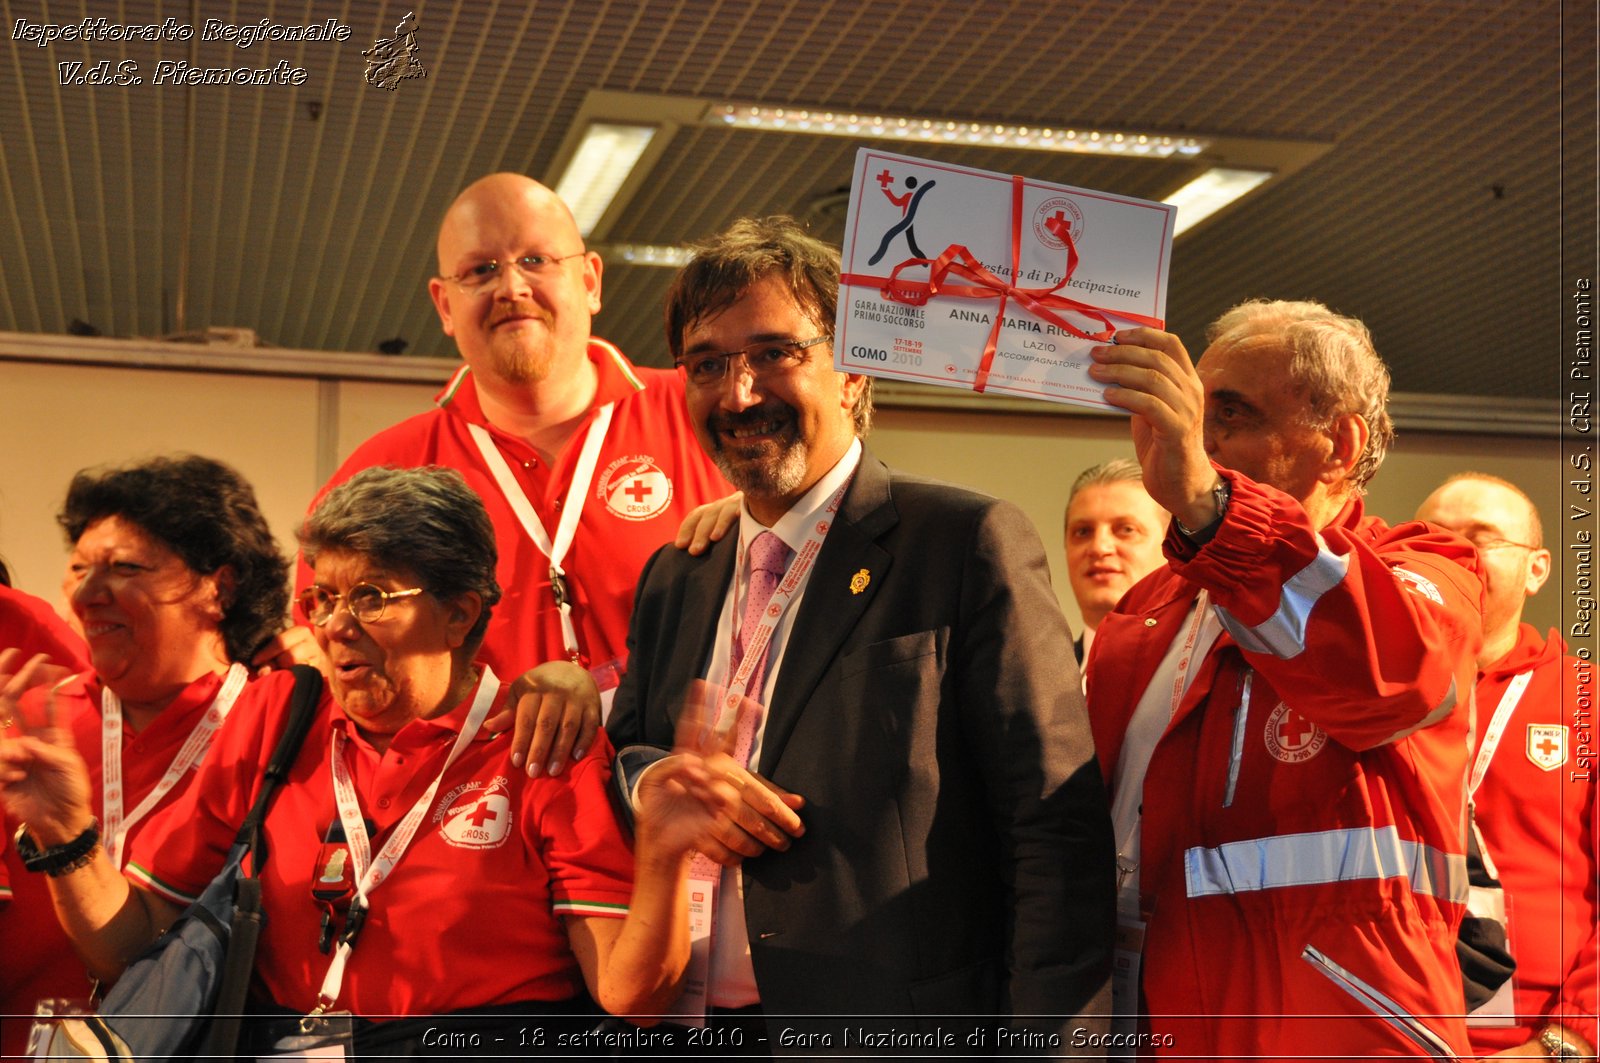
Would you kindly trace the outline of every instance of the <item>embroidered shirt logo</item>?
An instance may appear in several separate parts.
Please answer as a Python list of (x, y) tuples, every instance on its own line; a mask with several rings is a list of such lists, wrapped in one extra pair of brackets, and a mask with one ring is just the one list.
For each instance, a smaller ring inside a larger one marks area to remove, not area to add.
[(1535, 724), (1529, 723), (1527, 727), (1526, 754), (1530, 762), (1544, 771), (1554, 771), (1567, 761), (1567, 735), (1568, 729), (1565, 725)]
[(1264, 735), (1267, 750), (1275, 758), (1286, 763), (1298, 763), (1306, 761), (1317, 755), (1326, 744), (1329, 735), (1306, 718), (1280, 702), (1267, 718)]
[(1396, 579), (1417, 593), (1440, 605), (1444, 604), (1443, 597), (1435, 584), (1430, 580), (1412, 571), (1395, 566), (1391, 570)]
[(459, 848), (474, 849), (496, 848), (504, 844), (508, 837), (513, 819), (507, 777), (497, 776), (489, 783), (474, 781), (457, 787), (438, 802), (433, 815), (433, 822), (439, 825), (441, 835), (447, 843)]
[(614, 460), (603, 472), (596, 488), (596, 494), (613, 514), (627, 520), (640, 521), (651, 519), (667, 508), (673, 496), (673, 483), (649, 455), (635, 455)]

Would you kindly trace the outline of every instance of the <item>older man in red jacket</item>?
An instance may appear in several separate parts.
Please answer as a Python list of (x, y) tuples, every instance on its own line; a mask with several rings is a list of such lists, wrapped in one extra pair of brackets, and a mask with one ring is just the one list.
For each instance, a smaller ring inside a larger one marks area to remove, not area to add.
[(1108, 401), (1128, 410), (1146, 488), (1175, 517), (1164, 545), (1169, 564), (1135, 586), (1101, 625), (1090, 662), (1089, 707), (1098, 755), (1111, 786), (1119, 859), (1119, 1013), (1143, 1012), (1119, 1042), (1157, 1055), (1235, 1059), (1350, 1058), (1397, 1055), (1449, 1059), (1468, 1051), (1454, 941), (1467, 893), (1464, 848), (1464, 783), (1482, 592), (1470, 544), (1417, 522), (1392, 528), (1363, 512), (1360, 496), (1393, 434), (1385, 408), (1389, 378), (1364, 326), (1315, 303), (1253, 303), (1234, 308), (1213, 325), (1197, 368), (1176, 336), (1147, 329), (1125, 330), (1091, 353)]

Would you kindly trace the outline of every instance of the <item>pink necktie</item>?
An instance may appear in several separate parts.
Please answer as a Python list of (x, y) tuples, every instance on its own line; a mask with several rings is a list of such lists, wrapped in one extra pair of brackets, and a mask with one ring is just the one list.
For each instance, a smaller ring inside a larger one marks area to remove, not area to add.
[[(780, 538), (770, 531), (762, 531), (751, 543), (747, 553), (750, 571), (746, 605), (734, 646), (730, 667), (736, 672), (743, 659), (747, 634), (752, 633), (761, 622), (771, 598), (787, 568), (792, 552)], [(755, 701), (763, 702), (763, 687), (767, 663), (771, 655), (770, 641), (761, 660), (754, 665), (745, 694)]]
[[(736, 672), (743, 658), (745, 633), (753, 630), (760, 622), (768, 604), (788, 565), (792, 552), (782, 540), (770, 531), (763, 531), (752, 542), (746, 554), (751, 568), (746, 607), (734, 644), (730, 669)], [(771, 644), (769, 640), (763, 659), (754, 666), (746, 691), (746, 697), (758, 705), (745, 705), (738, 718), (732, 757), (740, 766), (748, 766), (754, 738), (764, 713), (760, 704), (767, 661), (770, 657)], [(719, 879), (721, 869), (703, 853), (695, 853), (691, 865), (690, 876)]]

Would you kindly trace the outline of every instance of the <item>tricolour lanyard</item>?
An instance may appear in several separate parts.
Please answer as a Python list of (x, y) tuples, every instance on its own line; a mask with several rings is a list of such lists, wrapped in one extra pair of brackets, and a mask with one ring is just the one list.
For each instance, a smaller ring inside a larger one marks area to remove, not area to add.
[(1468, 796), (1470, 800), (1480, 786), (1508, 724), (1530, 681), (1532, 674), (1531, 670), (1516, 675), (1507, 687), (1502, 696), (1484, 736), (1483, 742), (1472, 767), (1468, 782)]
[(401, 820), (374, 859), (351, 773), (344, 756), (346, 738), (342, 730), (335, 728), (332, 737), (332, 777), (337, 808), (349, 848), (356, 891), (342, 936), (320, 989), (316, 1013), (324, 1012), (337, 1001), (343, 985), (346, 965), (367, 910), (371, 892), (387, 879), (409, 846), (428, 811), (447, 771), (477, 734), (497, 695), (500, 686), (491, 669), (485, 665), (476, 696), (465, 721), (437, 777)]
[(102, 692), (102, 836), (107, 854), (118, 869), (122, 867), (127, 832), (148, 814), (191, 768), (203, 758), (215, 733), (226, 718), (250, 677), (244, 665), (236, 662), (228, 670), (218, 693), (196, 724), (155, 786), (133, 810), (123, 814), (122, 745), (123, 731), (121, 699), (107, 686)]
[(549, 576), (559, 611), (565, 651), (570, 659), (582, 662), (576, 630), (571, 618), (571, 597), (563, 564), (572, 543), (598, 460), (599, 452), (614, 412), (614, 402), (598, 408), (589, 428), (566, 497), (553, 541), (487, 429), (477, 424), (469, 424), (469, 431), (489, 470), (513, 511), (529, 536), (550, 561)]

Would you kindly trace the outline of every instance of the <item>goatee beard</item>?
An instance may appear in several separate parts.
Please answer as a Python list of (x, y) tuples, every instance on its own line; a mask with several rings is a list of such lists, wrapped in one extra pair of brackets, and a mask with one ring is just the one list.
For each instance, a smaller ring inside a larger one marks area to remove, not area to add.
[[(743, 493), (757, 499), (789, 497), (804, 481), (807, 470), (808, 446), (799, 436), (795, 411), (785, 406), (766, 405), (735, 414), (723, 413), (710, 426), (710, 438), (719, 441), (711, 457), (726, 479)], [(775, 440), (742, 446), (738, 441), (721, 442), (723, 432), (769, 422), (776, 422)]]
[(741, 492), (756, 499), (768, 499), (785, 497), (797, 490), (804, 481), (807, 465), (804, 445), (797, 441), (785, 447), (778, 454), (764, 458), (757, 452), (742, 458), (732, 453), (733, 447), (722, 447), (713, 456), (713, 460), (726, 479)]

